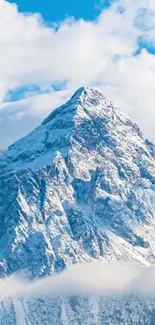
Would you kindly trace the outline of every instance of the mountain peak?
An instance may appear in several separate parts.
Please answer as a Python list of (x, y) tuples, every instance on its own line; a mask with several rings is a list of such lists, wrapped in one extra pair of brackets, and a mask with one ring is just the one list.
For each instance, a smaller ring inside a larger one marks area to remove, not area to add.
[[(48, 123), (52, 120), (57, 116), (61, 115), (66, 116), (64, 115), (69, 114), (69, 118), (71, 118), (76, 115), (79, 111), (78, 110), (79, 107), (81, 112), (83, 110), (87, 104), (87, 108), (93, 105), (94, 107), (100, 104), (100, 103), (107, 102), (108, 100), (104, 94), (100, 89), (93, 87), (95, 88), (89, 87), (82, 87), (75, 91), (75, 92), (71, 98), (64, 104), (53, 111), (50, 114), (42, 123), (43, 125)], [(112, 105), (112, 102), (109, 103)]]
[(11, 168), (21, 169), (30, 168), (37, 169), (51, 164), (57, 152), (60, 152), (62, 157), (67, 157), (70, 152), (79, 152), (86, 151), (90, 152), (101, 151), (109, 151), (110, 149), (112, 155), (121, 152), (121, 148), (124, 143), (124, 155), (126, 155), (125, 147), (129, 147), (129, 151), (133, 151), (133, 146), (135, 149), (135, 144), (148, 150), (138, 126), (130, 120), (128, 116), (117, 108), (112, 101), (111, 101), (104, 95), (102, 91), (96, 88), (82, 87), (76, 91), (69, 101), (52, 112), (43, 122), (38, 128), (25, 137), (21, 139), (11, 146), (10, 146), (3, 159), (4, 165), (8, 165)]
[(80, 87), (79, 89), (75, 91), (75, 92), (71, 98), (71, 100), (81, 98), (79, 99), (83, 98), (87, 98), (96, 97), (96, 96), (101, 98), (105, 98), (105, 96), (103, 92), (103, 91), (96, 87)]

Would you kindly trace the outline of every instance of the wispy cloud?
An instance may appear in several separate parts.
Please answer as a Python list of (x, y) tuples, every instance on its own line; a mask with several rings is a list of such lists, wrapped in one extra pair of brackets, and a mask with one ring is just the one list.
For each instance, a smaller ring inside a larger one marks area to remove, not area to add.
[(60, 274), (56, 275), (50, 277), (29, 282), (22, 280), (20, 277), (14, 276), (0, 280), (0, 297), (36, 297), (41, 296), (78, 295), (113, 295), (131, 294), (138, 295), (145, 295), (153, 297), (155, 296), (155, 285), (154, 281), (155, 271), (155, 266), (145, 267), (131, 263), (118, 262), (106, 263), (102, 261), (98, 261), (86, 264), (74, 266)]

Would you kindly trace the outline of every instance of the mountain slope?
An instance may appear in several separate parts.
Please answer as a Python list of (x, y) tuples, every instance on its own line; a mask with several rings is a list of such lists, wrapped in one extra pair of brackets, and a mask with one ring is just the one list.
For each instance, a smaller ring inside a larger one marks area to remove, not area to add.
[(90, 297), (84, 296), (86, 297), (60, 297), (56, 299), (28, 299), (18, 299), (3, 301), (0, 307), (0, 323), (4, 325), (76, 325), (117, 325), (154, 325), (155, 323), (154, 319), (155, 315), (155, 299), (129, 296), (117, 297)]
[(89, 88), (80, 88), (66, 104), (57, 109), (34, 131), (11, 146), (0, 160), (0, 275), (11, 274), (22, 269), (27, 270), (30, 277), (36, 277), (50, 274), (55, 271), (62, 271), (68, 264), (88, 261), (98, 258), (103, 258), (108, 261), (113, 259), (134, 260), (146, 265), (155, 262), (155, 172), (154, 147), (149, 141), (145, 141), (138, 126), (134, 123), (98, 90)]

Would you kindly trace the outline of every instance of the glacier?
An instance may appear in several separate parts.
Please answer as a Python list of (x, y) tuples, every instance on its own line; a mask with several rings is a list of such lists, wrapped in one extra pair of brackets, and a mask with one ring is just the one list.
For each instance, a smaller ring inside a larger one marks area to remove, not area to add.
[[(56, 272), (61, 272), (72, 264), (89, 262), (99, 259), (109, 262), (115, 260), (131, 261), (147, 266), (155, 263), (155, 147), (150, 141), (145, 139), (139, 127), (135, 123), (98, 89), (94, 88), (83, 87), (78, 90), (67, 103), (56, 109), (46, 118), (38, 128), (12, 145), (8, 149), (0, 158), (0, 276), (4, 277), (22, 271), (31, 279), (48, 276)], [(27, 302), (22, 299), (2, 301), (0, 309), (0, 324), (18, 325), (16, 318), (24, 317), (20, 325), (51, 324), (135, 324), (155, 325), (155, 303), (153, 299), (147, 303), (147, 299), (131, 297), (121, 299), (101, 297), (95, 299), (91, 297), (64, 298), (65, 302), (59, 297), (57, 303), (50, 298)], [(41, 318), (29, 320), (29, 309), (31, 315), (40, 312)], [(130, 310), (133, 321), (128, 317)], [(15, 318), (15, 309), (19, 315)], [(140, 319), (136, 310), (140, 310)], [(94, 306), (90, 308), (92, 299)], [(49, 316), (45, 316), (45, 308)], [(95, 309), (94, 316), (90, 316)], [(13, 317), (7, 322), (8, 317)], [(75, 319), (81, 316), (81, 320)]]

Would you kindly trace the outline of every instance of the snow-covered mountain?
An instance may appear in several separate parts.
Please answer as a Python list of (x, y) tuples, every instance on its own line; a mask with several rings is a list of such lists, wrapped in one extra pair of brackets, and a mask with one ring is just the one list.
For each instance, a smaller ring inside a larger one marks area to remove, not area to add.
[[(55, 271), (60, 272), (70, 264), (79, 263), (101, 258), (107, 261), (114, 260), (136, 261), (147, 266), (155, 261), (155, 146), (148, 141), (144, 139), (139, 127), (123, 112), (118, 109), (100, 90), (89, 88), (80, 88), (67, 103), (53, 111), (37, 129), (11, 146), (0, 160), (0, 271), (1, 277), (24, 269), (31, 278), (48, 275)], [(111, 324), (109, 321), (102, 324)]]

